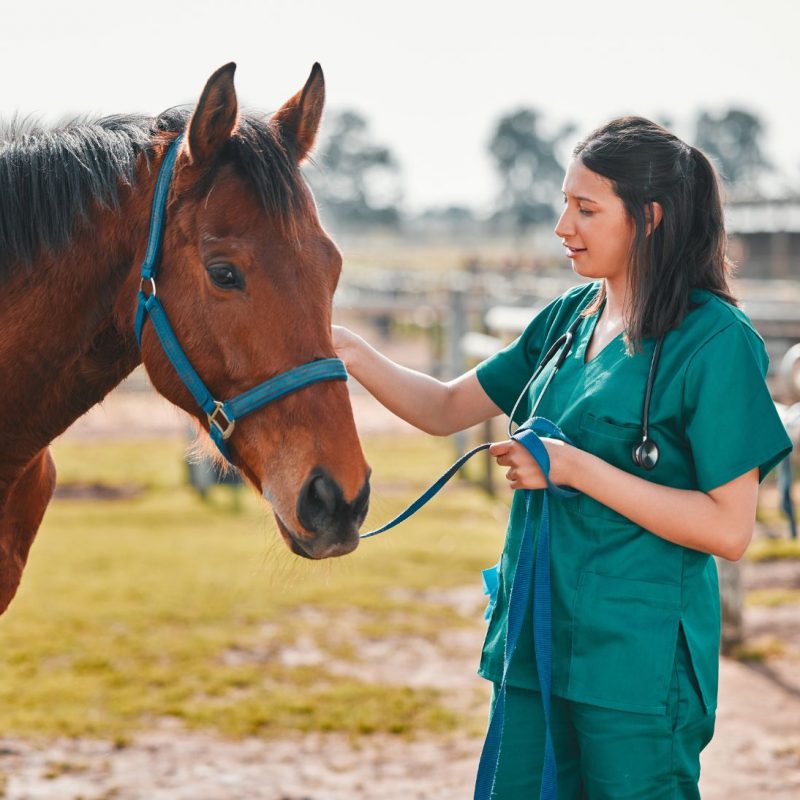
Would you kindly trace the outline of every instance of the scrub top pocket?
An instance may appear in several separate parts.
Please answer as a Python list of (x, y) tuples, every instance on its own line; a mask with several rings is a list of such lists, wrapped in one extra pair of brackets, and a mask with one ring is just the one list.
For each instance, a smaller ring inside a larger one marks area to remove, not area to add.
[[(621, 424), (600, 419), (587, 412), (581, 418), (578, 439), (575, 444), (580, 448), (621, 469), (645, 477), (648, 471), (634, 466), (631, 456), (632, 449), (641, 439), (641, 426), (636, 424)], [(584, 493), (578, 498), (577, 511), (582, 517), (604, 519), (619, 523), (631, 523), (626, 517)]]
[(568, 688), (568, 697), (576, 701), (621, 710), (664, 714), (674, 661), (681, 610), (681, 588), (679, 584), (668, 584), (583, 572), (580, 577), (573, 616), (574, 624)]

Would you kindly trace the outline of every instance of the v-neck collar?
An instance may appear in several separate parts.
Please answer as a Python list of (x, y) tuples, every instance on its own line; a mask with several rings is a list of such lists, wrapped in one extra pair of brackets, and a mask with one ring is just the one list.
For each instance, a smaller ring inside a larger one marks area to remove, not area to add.
[(588, 367), (596, 361), (613, 345), (624, 335), (625, 330), (620, 331), (614, 338), (605, 344), (605, 346), (588, 361), (585, 360), (589, 344), (593, 338), (597, 324), (607, 302), (607, 298), (604, 298), (599, 310), (594, 315), (586, 318), (590, 321), (585, 327), (578, 351), (581, 366)]

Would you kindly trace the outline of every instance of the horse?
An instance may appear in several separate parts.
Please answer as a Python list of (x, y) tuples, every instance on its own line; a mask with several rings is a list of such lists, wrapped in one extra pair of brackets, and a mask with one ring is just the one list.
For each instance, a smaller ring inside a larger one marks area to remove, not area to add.
[[(324, 104), (324, 76), (316, 63), (303, 87), (270, 117), (238, 109), (233, 62), (211, 74), (193, 111), (175, 107), (155, 117), (117, 115), (44, 129), (30, 123), (7, 125), (0, 137), (0, 521), (0, 613), (4, 612), (16, 593), (34, 538), (55, 488), (56, 470), (48, 445), (142, 362), (156, 391), (194, 417), (207, 433), (216, 421), (199, 407), (166, 355), (152, 324), (145, 322), (137, 342), (137, 299), (145, 284), (139, 273), (148, 239), (150, 207), (160, 166), (172, 147), (175, 166), (166, 197), (157, 291), (184, 353), (214, 397), (229, 398), (301, 364), (334, 358), (330, 329), (333, 295), (343, 263), (340, 252), (321, 226), (313, 197), (299, 170), (315, 143)], [(271, 505), (281, 537), (296, 555), (314, 559), (341, 556), (356, 548), (369, 500), (369, 469), (359, 442), (345, 383), (327, 379), (287, 395), (239, 420), (225, 444), (228, 458)]]

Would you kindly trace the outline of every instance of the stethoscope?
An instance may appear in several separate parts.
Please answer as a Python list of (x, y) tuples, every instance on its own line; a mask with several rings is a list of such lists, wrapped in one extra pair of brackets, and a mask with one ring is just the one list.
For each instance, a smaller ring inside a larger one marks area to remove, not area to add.
[[(579, 315), (566, 332), (556, 340), (547, 352), (534, 373), (528, 381), (517, 399), (509, 417), (508, 430), (509, 438), (512, 433), (511, 426), (518, 407), (528, 390), (547, 364), (558, 354), (555, 364), (539, 394), (530, 412), (530, 417), (534, 417), (537, 409), (548, 387), (569, 353), (573, 342), (575, 331), (583, 318)], [(657, 445), (648, 435), (650, 403), (653, 385), (664, 337), (660, 337), (656, 342), (649, 371), (644, 400), (642, 419), (642, 441), (633, 446), (631, 454), (633, 462), (636, 466), (651, 471), (658, 463), (659, 453)]]

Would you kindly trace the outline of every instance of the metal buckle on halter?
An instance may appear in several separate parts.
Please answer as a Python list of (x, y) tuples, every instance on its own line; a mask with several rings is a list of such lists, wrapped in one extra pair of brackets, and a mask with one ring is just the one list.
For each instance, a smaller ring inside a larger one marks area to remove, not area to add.
[(140, 291), (145, 294), (144, 289), (147, 282), (149, 282), (151, 289), (150, 295), (145, 295), (146, 297), (155, 297), (157, 293), (156, 289), (156, 285), (155, 281), (153, 277), (146, 278), (142, 276), (140, 283)]
[[(232, 434), (235, 427), (235, 420), (230, 420), (225, 412), (223, 408), (223, 403), (215, 400), (214, 402), (216, 407), (213, 412), (207, 414), (209, 425), (215, 425), (220, 432), (223, 440), (227, 440)], [(220, 415), (224, 420), (224, 427), (218, 419)]]

